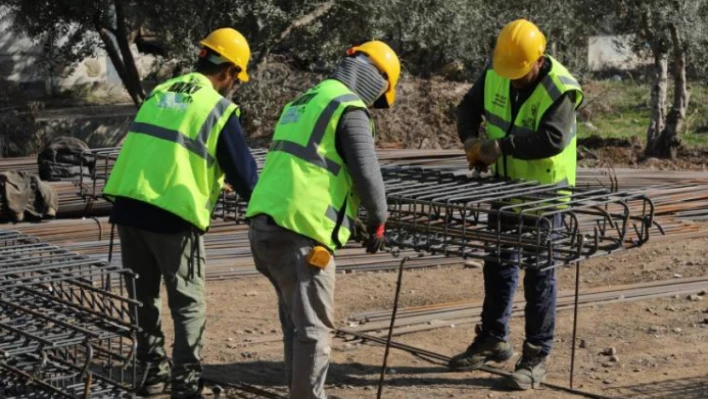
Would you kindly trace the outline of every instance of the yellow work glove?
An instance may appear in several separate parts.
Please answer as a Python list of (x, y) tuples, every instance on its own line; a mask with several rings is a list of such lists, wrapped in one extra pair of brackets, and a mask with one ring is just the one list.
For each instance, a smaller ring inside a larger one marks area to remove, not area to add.
[(486, 169), (490, 165), (494, 164), (498, 158), (502, 155), (502, 152), (498, 140), (489, 140), (483, 141), (477, 138), (467, 139), (465, 143), (466, 156), (470, 170), (474, 168), (481, 171)]

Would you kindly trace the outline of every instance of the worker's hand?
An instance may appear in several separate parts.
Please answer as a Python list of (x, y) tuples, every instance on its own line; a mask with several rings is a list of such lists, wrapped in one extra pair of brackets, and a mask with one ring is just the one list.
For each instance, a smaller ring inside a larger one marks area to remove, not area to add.
[(469, 165), (469, 169), (472, 169), (477, 160), (478, 148), (483, 141), (476, 137), (472, 137), (465, 140), (464, 145), (467, 160)]
[(502, 152), (498, 140), (489, 140), (483, 141), (477, 140), (470, 148), (467, 154), (467, 159), (469, 163), (469, 170), (474, 168), (479, 171), (483, 171), (489, 166), (495, 163), (498, 158), (502, 155)]
[(368, 236), (363, 242), (363, 246), (366, 247), (366, 253), (374, 254), (385, 249), (386, 245), (386, 239), (384, 234), (385, 230), (385, 226), (383, 224), (373, 227), (369, 227), (367, 232)]

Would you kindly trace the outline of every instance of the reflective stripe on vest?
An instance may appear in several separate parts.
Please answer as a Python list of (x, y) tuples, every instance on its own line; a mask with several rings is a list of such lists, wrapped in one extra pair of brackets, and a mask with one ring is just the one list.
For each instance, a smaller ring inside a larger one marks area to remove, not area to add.
[[(551, 63), (549, 74), (544, 77), (529, 97), (521, 106), (514, 120), (511, 114), (510, 81), (499, 76), (491, 68), (486, 72), (484, 93), (485, 101), (485, 118), (487, 129), (487, 136), (492, 139), (499, 139), (509, 135), (523, 137), (535, 134), (545, 113), (551, 105), (565, 93), (572, 91), (576, 93), (576, 108), (582, 103), (582, 91), (576, 79), (559, 63), (551, 57), (547, 56)], [(576, 162), (576, 138), (577, 128), (575, 120), (564, 144), (564, 150), (558, 155), (544, 159), (527, 161), (508, 156), (501, 157), (494, 166), (496, 172), (505, 177), (518, 180), (533, 180), (544, 184), (565, 183), (570, 186), (575, 186)]]
[(238, 107), (215, 91), (210, 81), (202, 74), (192, 73), (168, 81), (156, 87), (141, 107), (124, 142), (123, 147), (104, 190), (104, 194), (110, 201), (117, 197), (126, 197), (146, 202), (177, 215), (204, 231), (210, 225), (210, 215), (223, 186), (224, 174), (216, 161), (216, 149), (219, 135), (233, 113), (239, 114)]
[(308, 142), (304, 146), (290, 141), (274, 140), (270, 147), (270, 151), (283, 151), (327, 170), (335, 176), (339, 174), (341, 167), (331, 160), (327, 159), (316, 151), (317, 150), (324, 136), (328, 125), (333, 115), (342, 103), (350, 102), (359, 100), (358, 96), (354, 94), (345, 94), (330, 101), (322, 112), (318, 118)]
[(336, 150), (336, 130), (341, 116), (348, 107), (366, 110), (366, 106), (355, 93), (337, 80), (326, 80), (286, 106), (283, 111), (275, 130), (274, 138), (262, 172), (250, 200), (246, 216), (251, 217), (261, 214), (267, 214), (281, 227), (298, 233), (334, 250), (346, 244), (352, 232), (359, 205), (359, 198), (354, 189), (351, 177), (343, 160)]

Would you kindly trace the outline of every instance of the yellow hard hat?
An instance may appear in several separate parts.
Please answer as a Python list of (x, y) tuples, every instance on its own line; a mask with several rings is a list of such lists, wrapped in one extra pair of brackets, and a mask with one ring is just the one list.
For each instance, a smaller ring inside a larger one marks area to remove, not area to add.
[(245, 37), (240, 33), (234, 29), (230, 28), (221, 28), (212, 32), (204, 39), (199, 43), (202, 45), (216, 52), (222, 57), (241, 69), (238, 78), (245, 83), (249, 80), (247, 69), (251, 54), (249, 45)]
[(352, 55), (359, 53), (365, 54), (381, 72), (385, 74), (389, 85), (385, 93), (386, 101), (390, 107), (395, 101), (396, 95), (395, 88), (399, 79), (401, 67), (399, 59), (395, 52), (386, 43), (379, 41), (369, 41), (359, 46), (355, 46), (348, 49), (347, 54)]
[(493, 55), (493, 68), (496, 73), (503, 77), (513, 80), (521, 78), (528, 74), (532, 68), (534, 63), (544, 54), (546, 46), (546, 38), (536, 25), (529, 21), (524, 19), (518, 19), (507, 24), (501, 31), (497, 39), (496, 46)]

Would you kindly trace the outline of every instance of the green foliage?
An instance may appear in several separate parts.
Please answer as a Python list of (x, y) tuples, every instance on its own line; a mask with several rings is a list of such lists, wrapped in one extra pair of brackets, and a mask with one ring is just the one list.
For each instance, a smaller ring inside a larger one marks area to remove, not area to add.
[[(588, 137), (594, 134), (607, 138), (627, 138), (636, 137), (642, 142), (646, 142), (646, 128), (650, 119), (650, 107), (648, 99), (649, 84), (631, 81), (618, 82), (612, 81), (593, 82), (587, 97), (587, 107), (589, 111), (580, 113), (590, 115), (585, 122), (579, 122), (578, 133), (579, 138)], [(689, 148), (708, 146), (708, 87), (695, 81), (690, 87), (692, 98), (692, 106), (689, 111), (686, 120), (685, 131), (682, 135), (682, 142)]]

